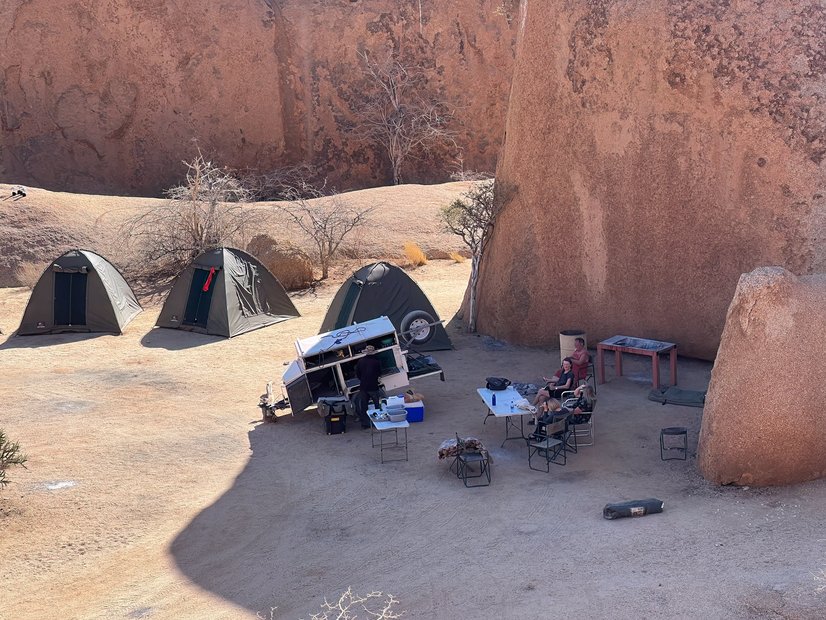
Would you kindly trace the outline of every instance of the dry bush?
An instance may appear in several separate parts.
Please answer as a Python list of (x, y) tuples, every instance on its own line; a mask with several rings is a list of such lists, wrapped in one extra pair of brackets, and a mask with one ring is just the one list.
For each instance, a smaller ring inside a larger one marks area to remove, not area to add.
[[(321, 270), (321, 281), (328, 277), (330, 267), (338, 255), (345, 239), (367, 223), (375, 207), (357, 208), (346, 204), (337, 193), (325, 195), (323, 188), (301, 187), (301, 192), (294, 190), (293, 197), (289, 202), (275, 205), (277, 210), (288, 216), (291, 224), (309, 240), (314, 248), (314, 253)], [(316, 196), (313, 200), (306, 198), (307, 194), (314, 191)]]
[(458, 263), (462, 263), (466, 261), (467, 259), (466, 257), (456, 252), (450, 252), (449, 256), (454, 262)]
[(243, 244), (248, 231), (260, 228), (265, 212), (248, 208), (250, 193), (232, 171), (206, 160), (200, 152), (192, 161), (183, 162), (186, 168), (185, 182), (165, 191), (169, 200), (159, 203), (125, 220), (120, 227), (121, 238), (138, 252), (144, 264), (152, 264), (160, 273), (176, 273), (201, 253), (212, 248)]
[(342, 244), (339, 250), (339, 255), (343, 258), (351, 260), (360, 261), (370, 257), (370, 252), (366, 251), (365, 248), (370, 248), (365, 228), (360, 227), (353, 230), (348, 240)]
[(428, 260), (427, 257), (420, 247), (415, 242), (409, 241), (404, 243), (403, 250), (405, 256), (413, 266), (421, 266), (426, 264)]
[(247, 246), (247, 251), (258, 259), (279, 281), (286, 290), (296, 290), (309, 287), (313, 282), (313, 265), (308, 255), (298, 248), (287, 244), (279, 244), (270, 236), (263, 234), (254, 236)]
[(6, 469), (13, 466), (20, 466), (24, 467), (28, 457), (20, 451), (19, 443), (9, 440), (2, 429), (0, 429), (0, 488), (4, 487), (10, 482), (6, 477)]
[(20, 285), (28, 288), (32, 290), (39, 280), (46, 267), (46, 263), (24, 262), (21, 263), (16, 272), (16, 278)]

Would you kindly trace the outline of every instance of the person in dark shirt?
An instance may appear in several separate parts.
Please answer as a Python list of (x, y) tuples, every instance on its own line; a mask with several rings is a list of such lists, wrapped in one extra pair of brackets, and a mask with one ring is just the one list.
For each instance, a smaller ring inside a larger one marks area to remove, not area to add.
[(355, 368), (356, 376), (360, 382), (359, 389), (355, 397), (357, 412), (363, 429), (370, 428), (370, 420), (367, 414), (368, 404), (372, 400), (376, 409), (380, 409), (381, 389), (379, 383), (381, 368), (380, 362), (375, 355), (375, 348), (369, 344), (363, 351), (366, 355), (356, 362)]
[(555, 374), (552, 378), (543, 377), (547, 382), (546, 386), (539, 390), (532, 404), (537, 408), (537, 413), (534, 420), (528, 421), (528, 425), (535, 424), (535, 419), (542, 415), (547, 409), (546, 403), (549, 399), (559, 397), (564, 391), (573, 389), (574, 383), (573, 365), (570, 357), (566, 357), (562, 363), (562, 369)]

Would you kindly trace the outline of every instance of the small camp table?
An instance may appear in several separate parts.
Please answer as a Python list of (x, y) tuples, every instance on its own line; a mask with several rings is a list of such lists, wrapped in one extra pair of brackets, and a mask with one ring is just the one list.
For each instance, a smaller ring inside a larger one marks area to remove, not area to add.
[(606, 350), (615, 352), (615, 367), (617, 376), (622, 376), (622, 353), (628, 353), (649, 356), (652, 360), (652, 382), (654, 389), (658, 389), (660, 385), (659, 362), (659, 355), (670, 351), (670, 372), (672, 385), (677, 385), (677, 345), (673, 343), (647, 339), (618, 335), (612, 337), (597, 344), (597, 368), (598, 380), (600, 384), (605, 383), (604, 354)]
[[(505, 417), (505, 438), (500, 446), (504, 447), (507, 440), (520, 439), (525, 439), (523, 415), (531, 415), (531, 412), (515, 407), (515, 403), (524, 398), (510, 385), (507, 390), (492, 391), (486, 388), (478, 388), (477, 392), (486, 406), (486, 414), (483, 425), (491, 415), (498, 418)], [(512, 436), (508, 433), (512, 428), (519, 433)], [(492, 404), (492, 395), (496, 393), (496, 405)], [(514, 417), (518, 417), (520, 424), (515, 425)]]
[[(408, 439), (407, 430), (411, 424), (406, 420), (399, 422), (383, 421), (378, 416), (382, 413), (372, 409), (368, 411), (368, 415), (371, 421), (371, 446), (380, 448), (380, 453), (381, 463), (395, 461), (408, 460)], [(399, 450), (403, 448), (404, 452), (404, 457), (385, 459), (384, 454), (385, 450)], [(393, 433), (393, 440), (385, 442), (384, 437), (388, 433)], [(403, 430), (403, 444), (399, 437), (399, 430)], [(377, 434), (380, 442), (376, 447), (375, 440)]]

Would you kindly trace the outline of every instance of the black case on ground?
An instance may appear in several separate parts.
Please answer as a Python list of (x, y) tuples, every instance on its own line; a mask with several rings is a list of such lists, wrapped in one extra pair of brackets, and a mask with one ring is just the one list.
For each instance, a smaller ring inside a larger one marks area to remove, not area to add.
[(343, 413), (336, 413), (325, 416), (325, 427), (327, 435), (333, 435), (346, 433), (346, 415)]
[(663, 512), (664, 504), (661, 500), (654, 498), (647, 498), (649, 499), (635, 500), (626, 502), (607, 504), (603, 510), (603, 517), (610, 520), (628, 517), (636, 517)]

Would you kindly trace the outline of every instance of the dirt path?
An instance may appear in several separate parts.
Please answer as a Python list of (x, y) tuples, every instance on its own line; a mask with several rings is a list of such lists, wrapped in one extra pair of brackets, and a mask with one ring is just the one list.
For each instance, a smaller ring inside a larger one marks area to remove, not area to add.
[[(377, 589), (397, 595), (409, 618), (545, 618), (552, 607), (565, 617), (817, 618), (826, 616), (826, 594), (817, 591), (824, 560), (825, 482), (766, 490), (713, 487), (697, 476), (694, 455), (701, 411), (648, 402), (647, 362), (626, 358), (626, 376), (599, 386), (597, 442), (546, 474), (529, 471), (521, 442), (502, 443), (502, 420), (482, 421), (482, 406), (474, 391), (489, 374), (531, 381), (552, 368), (555, 352), (515, 347), (486, 338), (464, 335), (452, 322), (446, 326), (457, 350), (438, 354), (448, 380), (426, 379), (416, 386), (426, 395), (425, 421), (410, 428), (410, 461), (381, 465), (365, 431), (326, 437), (319, 417), (309, 413), (262, 425), (256, 402), (267, 380), (277, 378), (292, 355), (294, 338), (315, 333), (335, 289), (333, 285), (294, 299), (303, 317), (229, 340), (151, 329), (159, 308), (147, 308), (122, 336), (49, 336), (7, 339), (22, 313), (29, 292), (22, 289), (0, 289), (0, 403), (0, 425), (26, 448), (30, 468), (9, 472), (15, 482), (0, 494), (0, 575), (3, 585), (0, 618), (253, 618), (275, 606), (274, 618), (303, 618), (349, 586), (362, 593)], [(493, 485), (467, 490), (435, 456), (440, 441), (457, 433), (479, 436), (493, 451)], [(450, 319), (459, 306), (469, 266), (438, 261), (412, 272), (444, 319)], [(666, 501), (664, 514), (612, 522), (600, 517), (605, 502), (654, 496)], [(689, 427), (690, 460), (661, 462), (657, 440), (659, 428), (672, 425)], [(711, 364), (680, 358), (681, 387), (702, 389), (708, 381)]]

